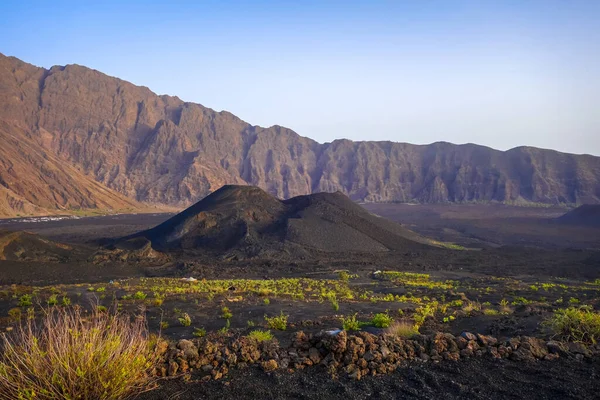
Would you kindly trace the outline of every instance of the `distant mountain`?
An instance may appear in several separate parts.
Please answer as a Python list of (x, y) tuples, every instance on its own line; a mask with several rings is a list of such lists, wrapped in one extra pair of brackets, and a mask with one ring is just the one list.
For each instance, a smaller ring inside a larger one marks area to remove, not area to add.
[(42, 69), (13, 58), (0, 55), (0, 141), (9, 145), (0, 150), (0, 216), (23, 212), (35, 213), (50, 209), (139, 207), (139, 202), (186, 207), (225, 184), (248, 184), (258, 186), (281, 198), (325, 191), (339, 191), (358, 201), (445, 202), (479, 201), (563, 203), (600, 203), (600, 157), (568, 154), (523, 146), (504, 152), (480, 146), (439, 143), (425, 145), (385, 142), (356, 142), (342, 140), (321, 144), (280, 126), (266, 128), (250, 125), (228, 112), (217, 112), (197, 104), (184, 102), (176, 97), (158, 96), (147, 89), (78, 65)]
[(134, 248), (147, 245), (142, 239), (148, 239), (154, 248), (160, 251), (208, 252), (249, 256), (263, 256), (269, 254), (282, 257), (286, 255), (307, 256), (312, 252), (337, 253), (357, 252), (362, 253), (397, 251), (419, 248), (431, 242), (397, 223), (373, 215), (341, 193), (319, 193), (294, 197), (287, 200), (280, 200), (257, 187), (250, 186), (226, 185), (187, 209), (152, 229), (124, 238), (117, 246), (121, 248)]

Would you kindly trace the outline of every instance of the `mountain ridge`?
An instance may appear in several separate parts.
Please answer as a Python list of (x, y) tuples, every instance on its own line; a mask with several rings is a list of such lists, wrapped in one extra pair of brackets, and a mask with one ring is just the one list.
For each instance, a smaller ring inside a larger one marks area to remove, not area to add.
[[(455, 145), (445, 142), (422, 145), (384, 141), (353, 141), (341, 139), (322, 144), (279, 125), (265, 128), (247, 123), (228, 111), (217, 111), (167, 95), (156, 95), (151, 90), (76, 64), (45, 69), (33, 66), (13, 57), (0, 56), (0, 121), (6, 134), (20, 137), (103, 186), (120, 198), (119, 202), (151, 203), (184, 208), (225, 184), (255, 185), (282, 199), (304, 194), (340, 191), (356, 201), (437, 202), (467, 202), (471, 201), (523, 203), (600, 203), (600, 157), (570, 154), (524, 146), (502, 151), (473, 144)], [(44, 205), (26, 190), (6, 187), (6, 169), (0, 169), (0, 188), (31, 203), (30, 210), (60, 208), (61, 203)], [(84, 188), (54, 189), (44, 189), (46, 197), (53, 197), (53, 190), (62, 191), (65, 199), (73, 198)], [(0, 193), (0, 216), (15, 209)], [(91, 193), (89, 202), (78, 199), (75, 205), (94, 208), (100, 205)], [(41, 177), (37, 187), (48, 184), (45, 170), (40, 170)], [(0, 155), (0, 163), (11, 164), (11, 153)]]

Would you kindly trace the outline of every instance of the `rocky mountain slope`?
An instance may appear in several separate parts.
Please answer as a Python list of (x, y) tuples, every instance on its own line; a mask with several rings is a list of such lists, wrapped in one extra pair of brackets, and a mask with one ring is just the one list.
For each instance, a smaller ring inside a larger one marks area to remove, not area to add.
[[(340, 191), (355, 200), (442, 202), (482, 201), (600, 203), (600, 157), (567, 154), (523, 146), (504, 152), (480, 146), (439, 143), (425, 145), (385, 142), (355, 142), (344, 140), (321, 144), (280, 126), (266, 128), (250, 125), (228, 112), (217, 112), (198, 104), (184, 102), (176, 97), (158, 96), (149, 90), (78, 65), (45, 69), (33, 66), (14, 58), (0, 55), (0, 131), (2, 143), (13, 141), (0, 155), (0, 215), (21, 209), (33, 212), (39, 208), (117, 207), (129, 201), (157, 203), (180, 207), (188, 206), (224, 184), (245, 184), (256, 185), (281, 198), (323, 191)], [(38, 154), (30, 165), (25, 167), (29, 154)], [(30, 150), (12, 150), (26, 144)], [(18, 183), (15, 177), (17, 167), (21, 169)], [(100, 186), (91, 185), (90, 180), (97, 182)]]

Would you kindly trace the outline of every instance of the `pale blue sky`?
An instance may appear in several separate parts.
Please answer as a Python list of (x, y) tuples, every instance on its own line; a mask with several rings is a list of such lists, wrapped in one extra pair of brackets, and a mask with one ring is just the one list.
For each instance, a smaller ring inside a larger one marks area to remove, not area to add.
[(78, 63), (149, 88), (160, 94), (169, 94), (219, 110), (228, 110), (250, 123), (263, 126), (282, 125), (321, 142), (342, 138), (357, 140), (388, 140), (423, 144), (438, 141), (481, 144), (500, 149), (529, 145), (570, 152), (600, 154), (600, 1), (526, 1), (452, 1), (448, 0), (380, 1), (233, 2), (229, 1), (72, 1), (5, 1), (0, 2), (0, 52), (43, 67)]

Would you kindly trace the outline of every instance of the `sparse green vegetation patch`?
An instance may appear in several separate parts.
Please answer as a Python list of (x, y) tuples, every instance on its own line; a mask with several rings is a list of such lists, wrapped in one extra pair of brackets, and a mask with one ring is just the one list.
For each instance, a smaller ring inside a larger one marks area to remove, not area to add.
[(600, 340), (600, 313), (594, 311), (588, 307), (568, 307), (570, 308), (556, 310), (550, 318), (545, 321), (545, 324), (555, 335), (564, 340), (589, 344), (597, 344)]
[(248, 335), (248, 337), (259, 342), (269, 341), (273, 339), (274, 338), (273, 334), (269, 331), (259, 330), (252, 330)]

